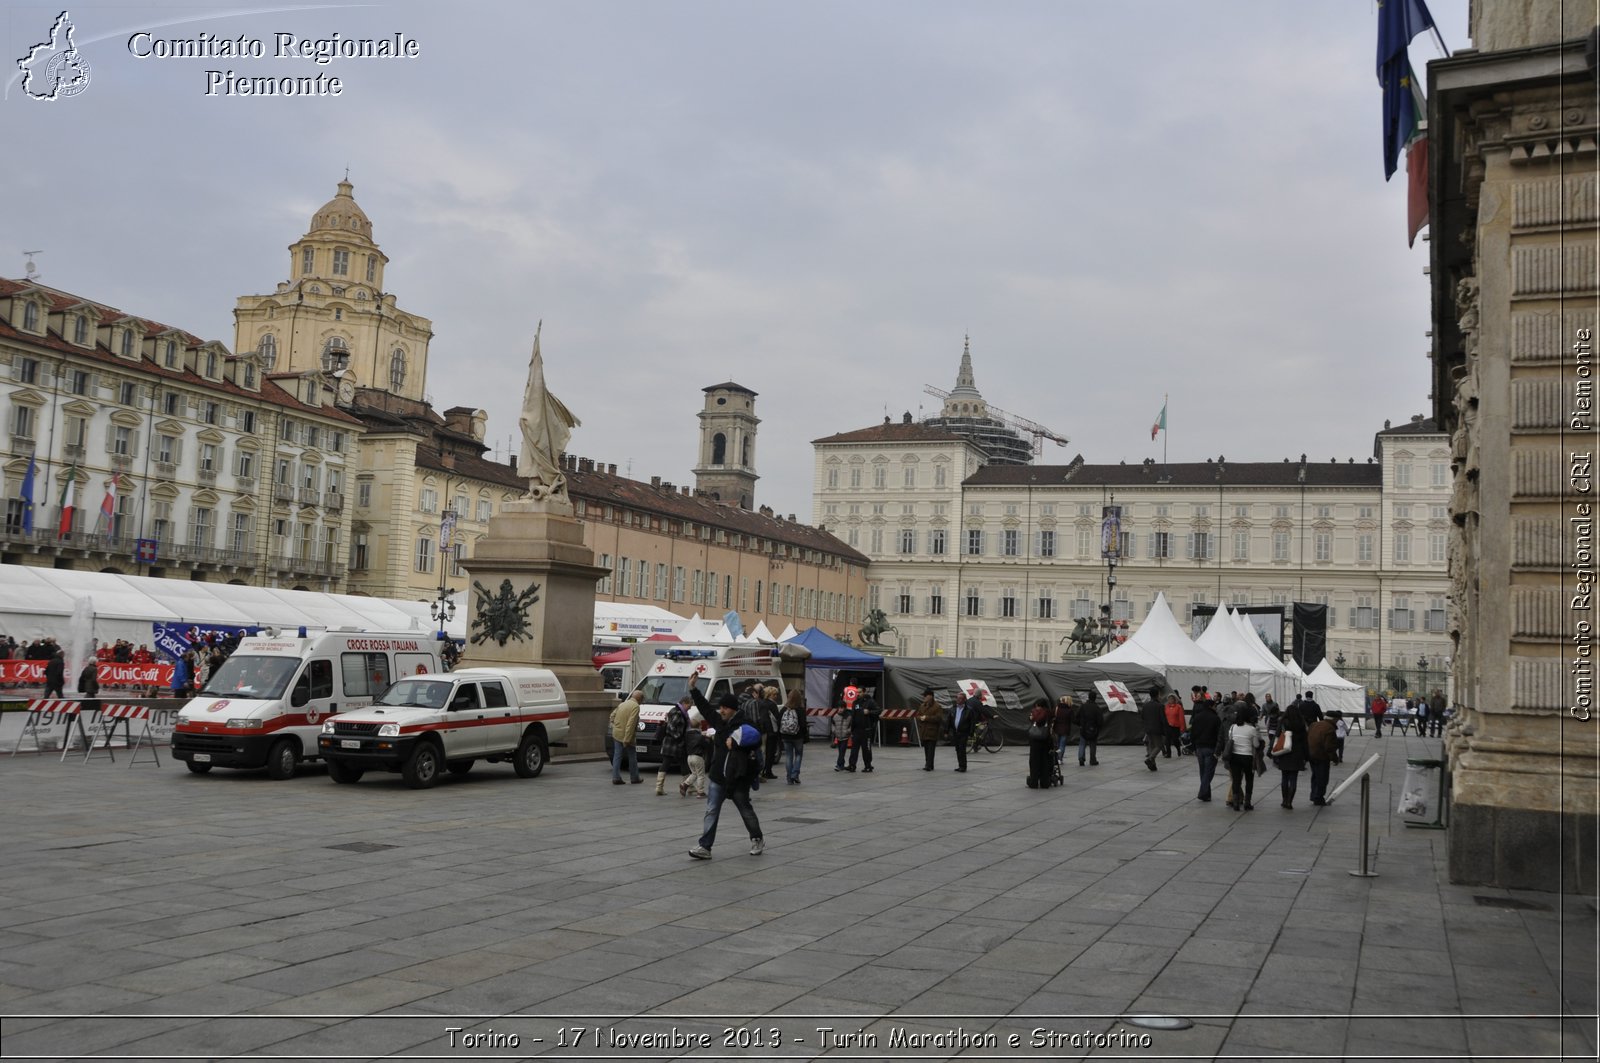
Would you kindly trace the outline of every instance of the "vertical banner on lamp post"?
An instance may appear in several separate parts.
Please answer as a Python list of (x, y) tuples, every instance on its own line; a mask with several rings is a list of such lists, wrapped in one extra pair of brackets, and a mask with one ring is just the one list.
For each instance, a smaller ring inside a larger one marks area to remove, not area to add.
[(1120, 524), (1122, 507), (1115, 505), (1103, 506), (1101, 531), (1103, 559), (1118, 559), (1121, 555), (1121, 531)]
[(457, 513), (452, 509), (444, 512), (441, 518), (440, 527), (440, 550), (441, 558), (450, 554), (453, 545), (453, 541), (457, 520)]

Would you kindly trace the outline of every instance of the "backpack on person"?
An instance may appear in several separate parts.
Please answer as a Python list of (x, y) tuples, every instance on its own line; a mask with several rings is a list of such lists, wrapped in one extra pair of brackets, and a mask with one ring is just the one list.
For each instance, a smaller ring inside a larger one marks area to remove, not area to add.
[(779, 725), (779, 735), (786, 737), (799, 737), (801, 725), (798, 710), (791, 706), (786, 706), (781, 710)]

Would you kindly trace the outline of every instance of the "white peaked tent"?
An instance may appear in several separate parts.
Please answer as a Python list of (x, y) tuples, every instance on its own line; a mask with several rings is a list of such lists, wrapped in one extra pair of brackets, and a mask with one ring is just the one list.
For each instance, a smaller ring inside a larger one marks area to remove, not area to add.
[(1324, 658), (1310, 674), (1309, 679), (1313, 691), (1320, 706), (1326, 711), (1336, 709), (1348, 716), (1363, 716), (1366, 711), (1365, 688), (1338, 675), (1328, 659)]
[(1088, 662), (1092, 664), (1137, 664), (1162, 673), (1169, 687), (1182, 692), (1194, 685), (1204, 685), (1213, 690), (1239, 689), (1249, 682), (1249, 669), (1222, 660), (1199, 646), (1184, 633), (1173, 616), (1163, 592), (1158, 594), (1149, 614), (1127, 641), (1109, 652)]
[(1246, 630), (1240, 623), (1248, 625), (1232, 609), (1225, 607), (1214, 614), (1206, 629), (1195, 643), (1224, 661), (1248, 670), (1248, 689), (1260, 702), (1269, 693), (1282, 704), (1292, 699), (1295, 680), (1283, 665), (1267, 648), (1253, 629)]
[(786, 643), (798, 637), (798, 633), (792, 622), (787, 625), (782, 634), (779, 635), (776, 641)]
[(777, 641), (763, 621), (758, 621), (756, 627), (748, 633), (747, 637), (740, 640), (755, 643), (765, 643), (769, 644)]
[(681, 641), (692, 643), (702, 643), (716, 641), (717, 634), (722, 625), (720, 621), (709, 621), (702, 618), (696, 613), (678, 634)]

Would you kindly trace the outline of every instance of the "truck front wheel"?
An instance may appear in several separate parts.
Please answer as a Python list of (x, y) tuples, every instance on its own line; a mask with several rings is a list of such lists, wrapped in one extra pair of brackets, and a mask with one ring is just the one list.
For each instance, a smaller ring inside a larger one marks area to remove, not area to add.
[(529, 734), (524, 737), (515, 754), (514, 769), (517, 775), (522, 778), (535, 778), (542, 772), (549, 755), (543, 741), (538, 735)]
[(414, 789), (430, 788), (437, 781), (441, 765), (440, 751), (431, 743), (426, 741), (418, 741), (402, 765), (402, 777), (407, 786)]

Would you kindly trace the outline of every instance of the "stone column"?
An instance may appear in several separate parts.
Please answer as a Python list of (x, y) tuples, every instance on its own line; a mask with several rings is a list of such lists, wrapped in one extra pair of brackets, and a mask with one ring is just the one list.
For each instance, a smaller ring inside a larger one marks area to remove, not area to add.
[[(582, 525), (565, 502), (524, 500), (505, 504), (500, 514), (492, 518), (472, 557), (462, 562), (474, 582), (469, 590), (468, 643), (463, 665), (536, 666), (551, 669), (563, 685), (572, 715), (567, 748), (556, 753), (573, 754), (603, 752), (605, 726), (616, 699), (602, 689), (600, 674), (592, 664), (595, 585), (608, 571), (593, 564), (594, 553), (584, 545)], [(536, 587), (536, 596), (527, 609), (527, 627), (523, 637), (484, 638), (485, 625), (479, 622), (481, 611), (500, 592), (506, 580), (515, 596)]]
[(1600, 271), (1597, 267), (1596, 126), (1590, 81), (1587, 106), (1580, 90), (1547, 81), (1502, 92), (1460, 121), (1466, 156), (1457, 162), (1471, 231), (1453, 236), (1471, 256), (1471, 273), (1458, 282), (1455, 307), (1466, 356), (1453, 399), (1460, 420), (1454, 443), (1457, 482), (1452, 515), (1458, 528), (1451, 560), (1461, 637), (1454, 666), (1461, 711), (1446, 740), (1452, 775), (1449, 846), (1453, 881), (1592, 894), (1596, 883), (1597, 765), (1593, 722), (1573, 708), (1591, 686), (1594, 606), (1572, 573), (1593, 568), (1587, 518), (1600, 500), (1590, 468), (1595, 450), (1594, 418), (1573, 414), (1588, 409)]

